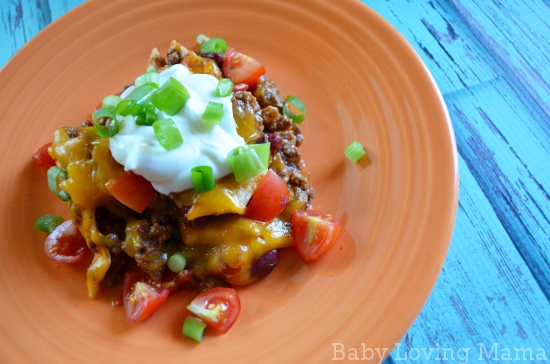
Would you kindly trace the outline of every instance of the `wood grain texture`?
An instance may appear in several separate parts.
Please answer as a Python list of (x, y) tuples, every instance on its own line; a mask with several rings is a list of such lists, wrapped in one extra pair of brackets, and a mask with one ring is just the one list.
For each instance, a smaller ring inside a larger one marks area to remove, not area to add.
[[(455, 233), (444, 269), (431, 297), (421, 314), (387, 362), (415, 362), (406, 353), (417, 354), (417, 348), (454, 348), (455, 359), (448, 362), (459, 362), (457, 350), (467, 347), (471, 361), (480, 359), (480, 342), (489, 348), (495, 343), (508, 348), (531, 347), (536, 362), (536, 348), (550, 349), (548, 324), (549, 312), (549, 207), (548, 191), (550, 184), (546, 171), (549, 166), (548, 117), (540, 103), (545, 95), (539, 87), (535, 96), (525, 91), (535, 83), (546, 81), (528, 79), (532, 67), (543, 68), (536, 58), (523, 57), (520, 69), (508, 57), (519, 53), (501, 51), (512, 45), (521, 49), (523, 39), (510, 31), (521, 32), (522, 27), (511, 23), (511, 13), (499, 16), (500, 21), (510, 20), (501, 27), (495, 24), (487, 25), (491, 32), (501, 36), (495, 41), (486, 39), (492, 33), (482, 31), (489, 18), (481, 22), (473, 2), (420, 1), (416, 2), (379, 1), (365, 1), (394, 25), (406, 37), (426, 63), (441, 88), (453, 121), (461, 160), (461, 188)], [(510, 11), (494, 2), (475, 2), (496, 17), (499, 11)], [(521, 2), (516, 2), (516, 13), (527, 7)], [(508, 29), (507, 39), (497, 30)], [(430, 362), (425, 357), (418, 362)], [(544, 51), (547, 42), (539, 48)]]
[[(464, 362), (465, 352), (470, 362), (478, 362), (480, 355), (487, 360), (480, 343), (489, 351), (496, 342), (501, 360), (506, 348), (530, 348), (534, 359), (519, 362), (542, 362), (535, 358), (541, 347), (550, 359), (550, 197), (550, 176), (547, 172), (550, 166), (550, 54), (550, 2), (450, 0), (445, 1), (363, 0), (398, 29), (417, 51), (432, 73), (446, 100), (455, 130), (460, 157), (461, 185), (455, 233), (447, 259), (435, 288), (420, 316), (386, 362), (395, 363)], [(84, 1), (80, 0), (0, 0), (0, 21), (1, 31), (0, 65), (4, 64), (13, 54), (47, 24)]]
[(471, 29), (495, 57), (499, 64), (521, 89), (533, 98), (534, 102), (544, 110), (547, 118), (550, 117), (550, 71), (547, 66), (550, 62), (550, 22), (550, 5), (548, 1), (523, 1), (519, 0), (501, 1), (494, 0), (486, 1), (462, 0), (450, 0), (457, 12), (468, 24)]

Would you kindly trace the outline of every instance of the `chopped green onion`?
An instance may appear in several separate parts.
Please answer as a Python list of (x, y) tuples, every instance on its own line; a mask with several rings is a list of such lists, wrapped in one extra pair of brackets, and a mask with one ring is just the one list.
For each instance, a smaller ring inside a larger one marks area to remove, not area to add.
[(154, 106), (150, 104), (146, 106), (146, 125), (152, 125), (157, 119), (156, 110)]
[(149, 126), (153, 125), (154, 122), (157, 121), (157, 117), (155, 108), (152, 104), (148, 104), (144, 107), (142, 107), (141, 111), (138, 113), (136, 121), (136, 125), (142, 125)]
[(344, 152), (348, 159), (355, 163), (359, 161), (360, 159), (366, 155), (366, 152), (362, 144), (356, 141), (353, 141), (345, 150)]
[(216, 53), (225, 54), (227, 50), (228, 46), (226, 42), (222, 38), (216, 37), (215, 37), (200, 43), (202, 53)]
[(127, 115), (137, 116), (143, 108), (134, 100), (126, 100), (122, 101), (117, 105), (116, 112), (122, 116), (129, 116)]
[(190, 97), (188, 90), (179, 81), (172, 77), (171, 77), (152, 95), (151, 100), (152, 104), (158, 109), (165, 112), (168, 115), (172, 116), (177, 114), (185, 105)]
[(271, 145), (270, 141), (265, 143), (255, 144), (251, 144), (247, 145), (247, 148), (251, 148), (255, 150), (261, 161), (267, 166), (268, 166), (271, 152)]
[(178, 273), (184, 269), (187, 263), (186, 259), (182, 254), (178, 252), (169, 257), (169, 258), (167, 262), (168, 268), (174, 273)]
[(121, 100), (120, 96), (116, 95), (109, 95), (105, 97), (102, 102), (102, 107), (114, 111), (119, 103), (121, 102)]
[(67, 180), (68, 176), (66, 171), (56, 166), (54, 166), (49, 168), (48, 173), (47, 171), (48, 186), (51, 192), (62, 200), (67, 202), (70, 198), (69, 194), (65, 191), (59, 188), (59, 179)]
[(199, 34), (196, 39), (196, 40), (199, 45), (209, 40), (210, 38), (207, 36), (203, 34)]
[(163, 120), (158, 120), (153, 123), (154, 132), (159, 142), (166, 150), (170, 150), (178, 147), (183, 144), (183, 139), (180, 132), (175, 123), (172, 119), (165, 119)]
[(215, 188), (215, 181), (212, 169), (212, 167), (208, 166), (198, 166), (191, 169), (192, 178), (195, 189), (198, 192), (207, 192)]
[(62, 217), (46, 214), (42, 214), (36, 221), (34, 225), (36, 229), (36, 230), (50, 234), (57, 226), (58, 226), (65, 221)]
[(223, 105), (224, 104), (211, 101), (209, 101), (205, 110), (201, 117), (202, 120), (213, 124), (218, 124), (221, 122), (223, 115)]
[(198, 342), (202, 342), (206, 325), (202, 320), (193, 316), (189, 316), (185, 319), (182, 331), (183, 335), (192, 338)]
[(114, 112), (108, 109), (104, 108), (101, 108), (96, 110), (92, 113), (92, 119), (94, 124), (97, 124), (98, 120), (102, 118), (107, 118), (112, 119), (116, 118)]
[(267, 170), (269, 161), (261, 158), (255, 148), (250, 145), (240, 146), (230, 151), (227, 158), (230, 166), (234, 174), (236, 182), (241, 182), (249, 178)]
[(134, 84), (136, 87), (151, 83), (157, 87), (159, 86), (160, 76), (159, 72), (158, 74), (154, 69), (148, 71), (140, 76), (135, 80)]
[[(102, 108), (97, 110), (92, 113), (92, 117), (97, 134), (101, 137), (111, 137), (117, 134), (119, 130), (119, 123), (114, 113), (108, 109)], [(106, 119), (103, 125), (99, 123), (99, 119)]]
[(285, 100), (283, 108), (283, 114), (293, 120), (294, 123), (300, 124), (304, 121), (306, 113), (306, 108), (304, 104), (295, 96), (289, 95)]
[(132, 100), (136, 101), (140, 105), (147, 103), (151, 99), (153, 95), (158, 89), (158, 85), (152, 83), (148, 83), (140, 86), (135, 87), (130, 93), (130, 94), (125, 97), (125, 100)]
[(223, 78), (219, 80), (217, 87), (214, 93), (215, 98), (216, 97), (225, 97), (230, 96), (233, 88), (234, 84), (232, 80), (227, 78)]

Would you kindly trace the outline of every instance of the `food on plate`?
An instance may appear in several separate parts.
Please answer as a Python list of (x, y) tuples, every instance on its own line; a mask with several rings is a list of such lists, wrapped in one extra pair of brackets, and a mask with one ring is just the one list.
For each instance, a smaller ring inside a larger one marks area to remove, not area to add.
[(357, 141), (353, 141), (344, 151), (344, 153), (348, 159), (355, 163), (356, 163), (362, 158), (367, 155), (367, 154), (364, 147), (361, 143)]
[(311, 209), (314, 192), (299, 149), (303, 141), (301, 125), (307, 112), (304, 105), (295, 95), (284, 98), (278, 86), (270, 79), (262, 63), (228, 46), (224, 39), (199, 36), (200, 51), (189, 50), (173, 40), (165, 58), (154, 48), (146, 71), (120, 93), (106, 96), (92, 113), (91, 118), (76, 126), (64, 126), (55, 131), (53, 142), (42, 146), (32, 157), (37, 164), (48, 167), (48, 185), (51, 191), (67, 204), (70, 219), (64, 222), (59, 216), (43, 215), (36, 224), (37, 229), (49, 233), (45, 243), (46, 255), (54, 260), (69, 263), (82, 261), (89, 251), (92, 257), (87, 272), (88, 297), (97, 298), (103, 287), (122, 286), (123, 302), (128, 320), (139, 321), (149, 318), (161, 307), (171, 293), (180, 289), (195, 289), (200, 293), (187, 307), (192, 316), (183, 327), (184, 334), (201, 342), (205, 325), (225, 334), (239, 316), (240, 303), (235, 286), (248, 285), (268, 275), (277, 265), (280, 249), (293, 247), (306, 262), (316, 261), (326, 254), (336, 239), (341, 223), (330, 214)]

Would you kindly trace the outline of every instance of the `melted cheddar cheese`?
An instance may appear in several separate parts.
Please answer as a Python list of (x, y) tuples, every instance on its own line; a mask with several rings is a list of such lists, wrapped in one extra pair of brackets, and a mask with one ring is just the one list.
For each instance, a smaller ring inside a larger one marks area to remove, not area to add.
[[(281, 214), (281, 218), (265, 223), (242, 217), (246, 210), (246, 206), (263, 175), (263, 173), (238, 184), (232, 174), (217, 181), (214, 189), (201, 194), (192, 189), (170, 195), (178, 211), (185, 211), (185, 217), (175, 222), (179, 228), (181, 240), (164, 247), (149, 257), (138, 262), (140, 269), (151, 273), (166, 271), (167, 257), (177, 251), (182, 252), (187, 259), (189, 268), (198, 279), (204, 280), (210, 277), (217, 277), (231, 284), (246, 286), (259, 278), (250, 275), (255, 262), (271, 250), (292, 246), (292, 234), (289, 219), (292, 211)], [(145, 215), (141, 216), (127, 208), (112, 197), (106, 187), (107, 181), (127, 172), (111, 156), (108, 139), (99, 137), (93, 127), (82, 127), (76, 137), (69, 137), (64, 127), (55, 132), (54, 141), (49, 151), (59, 166), (67, 171), (68, 178), (60, 182), (60, 187), (72, 197), (67, 203), (71, 219), (76, 223), (94, 256), (87, 273), (87, 285), (90, 298), (96, 298), (100, 290), (100, 285), (112, 264), (111, 253), (117, 242), (111, 235), (100, 232), (97, 219), (97, 209), (101, 207), (117, 218), (125, 220), (124, 235), (120, 248), (130, 258), (135, 259), (146, 246), (142, 232), (144, 227), (152, 225)], [(207, 216), (211, 218), (204, 227), (186, 223)], [(288, 206), (293, 206), (292, 198)]]

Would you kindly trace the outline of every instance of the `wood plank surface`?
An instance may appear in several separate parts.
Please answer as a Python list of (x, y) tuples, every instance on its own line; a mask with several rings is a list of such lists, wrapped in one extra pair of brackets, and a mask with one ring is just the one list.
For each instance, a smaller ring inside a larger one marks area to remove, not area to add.
[[(414, 362), (418, 349), (451, 348), (456, 358), (447, 357), (448, 362), (459, 362), (458, 350), (468, 351), (470, 361), (486, 360), (491, 347), (496, 343), (502, 348), (531, 348), (534, 358), (525, 362), (537, 362), (537, 348), (548, 352), (550, 344), (548, 292), (550, 281), (548, 223), (550, 181), (547, 171), (549, 166), (548, 117), (537, 98), (525, 91), (533, 81), (524, 76), (530, 67), (542, 67), (533, 60), (528, 60), (522, 69), (516, 69), (513, 61), (501, 59), (509, 53), (501, 51), (511, 44), (522, 47), (513, 41), (518, 36), (509, 34), (508, 41), (501, 44), (503, 36), (491, 46), (486, 37), (500, 29), (499, 25), (493, 25), (490, 33), (480, 31), (486, 25), (469, 11), (476, 12), (475, 4), (493, 12), (504, 11), (494, 2), (426, 1), (405, 2), (391, 1), (364, 1), (387, 19), (406, 37), (426, 63), (441, 89), (448, 106), (455, 130), (460, 157), (461, 184), (457, 222), (453, 239), (446, 263), (431, 297), (418, 319), (387, 362)], [(430, 362), (424, 355), (418, 362)], [(522, 2), (516, 2), (517, 8), (523, 10)], [(504, 23), (503, 28), (514, 28)]]
[[(404, 0), (363, 0), (401, 32), (422, 58), (438, 83), (449, 109), (458, 144), (461, 182), (456, 226), (448, 256), (438, 281), (426, 305), (412, 327), (385, 362), (390, 363), (431, 363), (500, 362), (516, 359), (514, 349), (520, 349), (517, 362), (540, 363), (550, 359), (550, 172), (550, 62), (550, 1)], [(14, 53), (49, 23), (84, 1), (80, 0), (0, 0), (0, 66), (6, 63)]]

